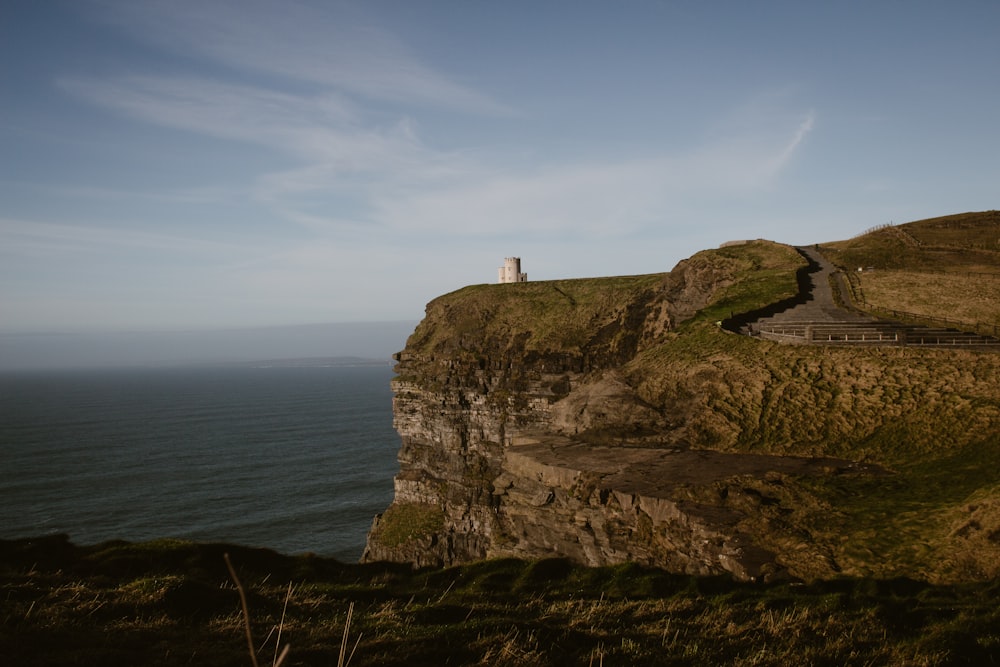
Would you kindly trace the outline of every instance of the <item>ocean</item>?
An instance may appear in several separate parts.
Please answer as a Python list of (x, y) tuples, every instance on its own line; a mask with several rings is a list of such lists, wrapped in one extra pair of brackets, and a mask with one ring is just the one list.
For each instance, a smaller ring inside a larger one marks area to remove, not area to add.
[(277, 365), (24, 372), (0, 373), (0, 539), (11, 539), (65, 532), (78, 545), (117, 539), (136, 541), (166, 538), (230, 542), (293, 554), (309, 552), (353, 563), (360, 558), (371, 519), (391, 502), (400, 439), (392, 428), (391, 365)]

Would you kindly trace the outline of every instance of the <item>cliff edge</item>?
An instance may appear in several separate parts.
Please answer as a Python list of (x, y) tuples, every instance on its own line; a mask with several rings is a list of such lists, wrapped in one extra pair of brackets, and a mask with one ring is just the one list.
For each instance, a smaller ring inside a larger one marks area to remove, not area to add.
[(719, 321), (797, 298), (805, 259), (791, 247), (762, 240), (698, 253), (665, 274), (468, 287), (434, 300), (398, 358), (393, 388), (394, 424), (402, 440), (393, 503), (373, 523), (363, 561), (388, 560), (435, 567), (486, 558), (563, 556), (592, 566), (631, 561), (685, 573), (730, 574), (742, 580), (791, 576), (808, 579), (846, 574), (962, 579), (996, 575), (1000, 558), (1000, 474), (982, 463), (1000, 451), (1000, 355), (966, 350), (791, 346), (729, 333)]

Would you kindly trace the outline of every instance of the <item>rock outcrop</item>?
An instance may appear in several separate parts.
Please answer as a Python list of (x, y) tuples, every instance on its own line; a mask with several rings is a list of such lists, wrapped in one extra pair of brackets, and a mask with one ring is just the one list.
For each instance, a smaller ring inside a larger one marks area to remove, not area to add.
[[(592, 566), (633, 561), (684, 573), (729, 574), (742, 579), (782, 576), (829, 576), (841, 570), (834, 539), (822, 540), (805, 529), (818, 515), (826, 526), (838, 511), (799, 481), (887, 475), (881, 467), (861, 463), (855, 444), (864, 443), (874, 451), (884, 441), (899, 449), (900, 433), (917, 433), (923, 420), (950, 419), (997, 431), (1000, 413), (974, 397), (989, 392), (991, 373), (974, 359), (956, 364), (948, 382), (962, 381), (969, 403), (927, 403), (936, 383), (906, 364), (905, 352), (787, 348), (727, 332), (715, 325), (735, 306), (747, 311), (795, 295), (803, 257), (785, 245), (757, 242), (695, 255), (664, 275), (473, 286), (436, 299), (398, 357), (393, 389), (394, 424), (401, 438), (394, 502), (373, 523), (363, 558), (438, 566), (496, 557), (567, 557)], [(773, 283), (757, 297), (762, 276)], [(915, 437), (905, 447), (922, 448), (925, 441)], [(895, 397), (888, 410), (884, 390)]]
[[(695, 257), (668, 274), (599, 281), (568, 281), (468, 288), (430, 303), (424, 320), (399, 355), (394, 390), (394, 424), (402, 439), (393, 506), (373, 523), (363, 560), (407, 561), (419, 565), (447, 565), (481, 558), (566, 556), (592, 565), (636, 561), (692, 573), (732, 572), (741, 577), (755, 577), (773, 558), (736, 530), (739, 514), (700, 503), (670, 498), (686, 476), (679, 471), (708, 455), (661, 442), (667, 424), (658, 408), (644, 402), (619, 370), (638, 354), (663, 342), (675, 328), (736, 278), (733, 264)], [(762, 475), (772, 469), (731, 461), (719, 470)]]

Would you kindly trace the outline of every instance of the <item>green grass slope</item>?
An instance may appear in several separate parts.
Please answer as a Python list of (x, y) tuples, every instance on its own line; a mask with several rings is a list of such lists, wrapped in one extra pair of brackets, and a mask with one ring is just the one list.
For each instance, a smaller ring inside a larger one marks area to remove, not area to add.
[[(994, 463), (1000, 456), (1000, 354), (993, 352), (899, 348), (849, 348), (790, 346), (728, 334), (710, 324), (719, 312), (718, 300), (682, 325), (673, 339), (640, 353), (625, 367), (641, 398), (672, 418), (672, 436), (692, 446), (739, 452), (835, 456), (884, 466), (888, 477), (832, 476), (827, 479), (756, 485), (752, 492), (777, 503), (791, 514), (769, 515), (765, 504), (755, 530), (788, 559), (799, 576), (829, 576), (833, 571), (863, 576), (913, 576), (938, 580), (990, 579), (1000, 573), (1000, 472)], [(841, 264), (880, 267), (863, 273), (866, 290), (889, 272), (919, 270), (924, 280), (907, 285), (907, 299), (921, 303), (929, 317), (946, 317), (965, 299), (985, 319), (1000, 316), (1000, 298), (980, 298), (984, 272), (1000, 272), (1000, 254), (988, 249), (1000, 226), (999, 216), (992, 212), (930, 220), (877, 231), (840, 244), (825, 244), (822, 249)], [(938, 297), (938, 281), (944, 276), (953, 282), (948, 300)], [(737, 479), (722, 494), (741, 488)]]
[(934, 218), (875, 230), (851, 240), (824, 244), (823, 249), (832, 261), (846, 269), (856, 286), (856, 293), (863, 306), (878, 314), (892, 311), (908, 313), (914, 317), (996, 336), (1000, 334), (1000, 211), (987, 211)]
[(806, 264), (792, 248), (763, 240), (735, 247), (697, 253), (668, 273), (629, 276), (469, 286), (435, 299), (426, 307), (426, 315), (407, 342), (405, 354), (417, 364), (410, 371), (428, 370), (427, 363), (445, 359), (462, 362), (529, 364), (545, 355), (587, 369), (624, 364), (643, 348), (700, 311), (699, 319), (721, 319), (735, 312), (754, 309), (797, 294), (796, 271)]
[[(873, 480), (862, 475), (831, 476), (822, 480), (728, 481), (717, 488), (688, 490), (700, 502), (731, 505), (757, 498), (756, 524), (743, 527), (780, 556), (793, 574), (807, 579), (844, 574), (881, 577), (910, 576), (936, 581), (987, 579), (1000, 575), (1000, 471), (992, 462), (1000, 453), (1000, 353), (984, 351), (875, 347), (791, 346), (733, 334), (718, 327), (719, 320), (788, 299), (797, 293), (796, 273), (806, 265), (802, 257), (789, 246), (761, 241), (699, 252), (667, 274), (468, 287), (435, 300), (407, 345), (407, 352), (425, 359), (479, 359), (483, 368), (499, 359), (516, 362), (540, 356), (587, 361), (579, 367), (595, 378), (610, 370), (629, 383), (638, 399), (658, 413), (659, 438), (664, 445), (781, 455), (833, 456), (882, 467), (888, 475)], [(872, 277), (916, 268), (929, 278), (906, 289), (910, 299), (925, 303), (930, 316), (954, 313), (956, 297), (975, 302), (985, 318), (1000, 314), (1000, 299), (973, 298), (985, 272), (1000, 269), (994, 238), (1000, 219), (991, 211), (884, 228), (844, 242), (821, 245), (822, 250), (842, 266), (880, 267), (862, 274), (866, 291)], [(610, 442), (618, 434), (651, 433), (654, 425), (623, 424), (602, 434), (579, 434), (593, 442)], [(934, 291), (942, 275), (956, 282), (949, 301), (936, 300)]]
[(177, 665), (252, 666), (239, 597), (222, 558), (228, 553), (247, 596), (249, 624), (258, 665), (273, 665), (281, 647), (290, 647), (284, 665), (434, 666), (457, 665), (555, 666), (612, 664), (693, 666), (731, 664), (759, 666), (877, 664), (936, 665), (990, 665), (1000, 658), (1000, 609), (996, 606), (997, 585), (934, 585), (908, 580), (845, 579), (809, 584), (742, 585), (723, 578), (692, 578), (632, 566), (585, 568), (560, 560), (529, 562), (499, 560), (440, 570), (411, 571), (399, 565), (346, 565), (308, 555), (291, 557), (245, 547), (166, 541), (138, 544), (117, 542), (82, 548), (58, 538), (0, 543), (0, 652), (8, 665), (31, 666)]

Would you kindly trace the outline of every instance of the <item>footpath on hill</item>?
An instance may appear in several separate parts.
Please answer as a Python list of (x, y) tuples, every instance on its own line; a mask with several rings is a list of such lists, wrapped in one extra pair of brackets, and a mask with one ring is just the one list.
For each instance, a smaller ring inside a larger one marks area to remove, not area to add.
[[(796, 249), (820, 268), (810, 275), (811, 281), (810, 298), (803, 303), (773, 317), (777, 319), (838, 323), (876, 323), (876, 319), (858, 311), (840, 306), (834, 296), (832, 279), (836, 278), (842, 291), (846, 288), (836, 267), (817, 250), (809, 247), (800, 247)], [(848, 303), (848, 299), (841, 298), (840, 303)]]
[[(812, 267), (799, 302), (782, 311), (758, 318), (741, 328), (741, 332), (782, 342), (818, 344), (895, 345), (934, 347), (1000, 347), (1000, 340), (987, 336), (961, 331), (906, 324), (898, 321), (875, 317), (849, 306), (849, 289), (844, 275), (815, 247), (797, 247), (796, 250), (809, 260)], [(841, 293), (835, 296), (835, 289)]]
[(846, 287), (838, 270), (822, 253), (811, 247), (798, 247), (795, 249), (808, 259), (815, 268), (809, 274), (808, 293), (804, 295), (804, 301), (776, 314), (760, 319), (757, 323), (809, 322), (833, 324), (876, 324), (879, 320), (854, 309), (841, 306), (835, 296), (832, 281), (836, 279), (842, 292), (839, 302), (848, 303), (843, 293)]

